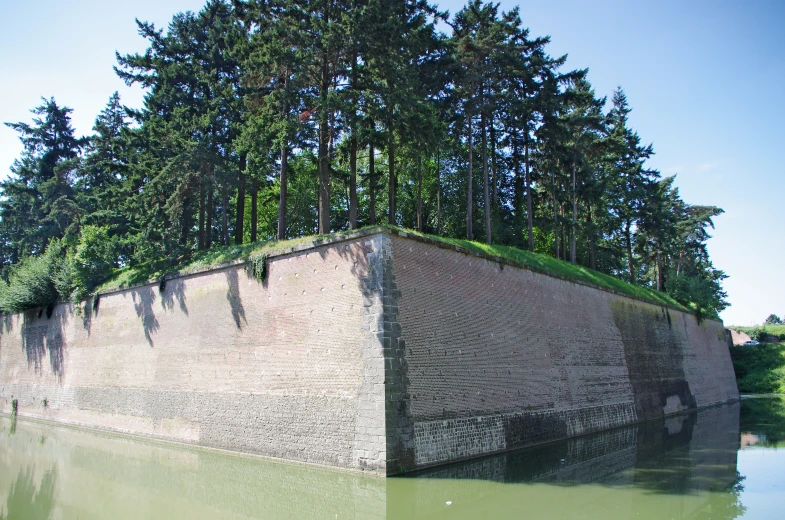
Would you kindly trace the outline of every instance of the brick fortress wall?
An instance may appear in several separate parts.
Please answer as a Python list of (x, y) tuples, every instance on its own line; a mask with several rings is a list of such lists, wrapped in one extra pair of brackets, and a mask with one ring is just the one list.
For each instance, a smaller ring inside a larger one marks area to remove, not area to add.
[(271, 258), (264, 284), (249, 276), (240, 264), (168, 279), (162, 292), (157, 282), (102, 295), (95, 311), (89, 303), (81, 316), (69, 305), (58, 305), (49, 318), (44, 311), (4, 317), (0, 334), (0, 411), (10, 413), (12, 399), (19, 399), (19, 415), (300, 461), (389, 474), (610, 428), (739, 398), (721, 322), (697, 322), (691, 315), (406, 237), (400, 232), (376, 229), (311, 244)]
[(394, 280), (399, 294), (395, 329), (400, 329), (401, 363), (408, 405), (403, 416), (411, 438), (404, 448), (409, 457), (407, 466), (416, 468), (592, 432), (739, 399), (722, 323), (708, 319), (699, 324), (693, 315), (445, 248), (396, 236), (392, 238)]
[(0, 410), (9, 414), (12, 399), (18, 399), (19, 415), (274, 457), (386, 473), (383, 346), (378, 331), (381, 320), (383, 234), (314, 247), (270, 259), (267, 280), (262, 284), (237, 265), (168, 280), (162, 292), (156, 283), (103, 295), (96, 310), (89, 304), (81, 317), (71, 305), (58, 305), (49, 318), (44, 311), (4, 317), (0, 339)]

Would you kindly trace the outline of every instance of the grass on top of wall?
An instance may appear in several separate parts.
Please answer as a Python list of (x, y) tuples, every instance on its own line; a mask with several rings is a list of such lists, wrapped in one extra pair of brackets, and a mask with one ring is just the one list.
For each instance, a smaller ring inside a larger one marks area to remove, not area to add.
[(274, 240), (227, 246), (214, 246), (208, 250), (194, 252), (175, 266), (161, 262), (149, 262), (130, 267), (117, 270), (112, 277), (97, 288), (98, 292), (124, 288), (133, 285), (159, 279), (166, 275), (181, 273), (219, 265), (229, 262), (246, 259), (262, 254), (273, 254), (286, 251), (297, 246), (310, 243), (321, 238), (326, 239), (351, 233), (356, 231), (343, 231), (325, 236), (309, 236), (281, 241)]
[[(475, 252), (502, 258), (536, 271), (586, 283), (638, 298), (655, 304), (673, 307), (687, 311), (691, 311), (665, 293), (643, 287), (635, 286), (616, 278), (579, 265), (574, 265), (547, 255), (526, 251), (510, 246), (492, 245), (461, 239), (442, 237), (390, 226), (370, 226), (362, 229), (381, 227), (402, 231), (410, 235), (419, 236), (433, 241), (460, 247), (467, 251)], [(248, 244), (213, 247), (209, 250), (196, 252), (176, 266), (167, 266), (161, 263), (152, 262), (118, 270), (112, 278), (100, 286), (98, 290), (103, 291), (126, 287), (151, 280), (158, 279), (167, 274), (191, 271), (200, 268), (214, 266), (231, 261), (249, 258), (261, 254), (272, 254), (285, 251), (300, 245), (309, 243), (320, 238), (327, 238), (349, 234), (353, 232), (348, 230), (325, 236), (310, 236), (282, 241), (257, 242)]]
[(612, 276), (604, 274), (586, 267), (566, 262), (551, 256), (519, 249), (512, 246), (494, 245), (460, 239), (435, 236), (408, 230), (404, 230), (409, 234), (422, 236), (432, 240), (457, 246), (469, 251), (473, 251), (503, 258), (536, 271), (586, 283), (602, 288), (608, 289), (657, 304), (669, 306), (691, 312), (693, 311), (681, 304), (665, 293), (643, 287), (633, 285)]

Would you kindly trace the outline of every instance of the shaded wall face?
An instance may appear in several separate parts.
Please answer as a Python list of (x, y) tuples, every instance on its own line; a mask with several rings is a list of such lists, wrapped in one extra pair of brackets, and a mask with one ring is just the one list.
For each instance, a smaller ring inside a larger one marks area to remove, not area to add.
[(19, 401), (20, 414), (195, 443), (203, 445), (347, 467), (385, 468), (384, 413), (376, 403), (385, 397), (368, 377), (384, 378), (380, 347), (367, 340), (371, 335), (367, 317), (369, 264), (373, 262), (373, 237), (318, 248), (270, 260), (267, 281), (260, 283), (239, 266), (167, 281), (163, 291), (155, 284), (103, 296), (94, 310), (90, 304), (82, 316), (65, 304), (57, 307), (51, 317), (34, 312), (5, 318), (0, 343), (0, 405), (9, 412), (12, 396)]
[(416, 465), (421, 466), (596, 431), (739, 397), (721, 323), (706, 321), (699, 325), (693, 316), (569, 282), (393, 236), (393, 266), (399, 292), (397, 317), (403, 339), (410, 419)]

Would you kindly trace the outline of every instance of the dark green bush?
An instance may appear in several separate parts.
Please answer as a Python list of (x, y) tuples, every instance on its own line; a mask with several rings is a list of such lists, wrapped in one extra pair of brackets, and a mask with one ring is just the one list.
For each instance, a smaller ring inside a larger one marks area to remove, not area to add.
[(115, 267), (117, 244), (108, 234), (107, 228), (87, 225), (80, 228), (77, 243), (69, 248), (60, 240), (52, 240), (43, 255), (36, 257), (28, 257), (12, 268), (9, 278), (7, 283), (0, 281), (0, 310), (14, 313), (53, 305), (60, 300), (71, 300), (78, 302), (84, 299), (101, 283), (110, 277)]
[(72, 284), (62, 272), (67, 262), (64, 256), (64, 251), (60, 241), (52, 241), (43, 256), (35, 257), (27, 257), (12, 269), (8, 282), (0, 285), (0, 309), (7, 312), (20, 312), (34, 308), (52, 306), (63, 293), (70, 295)]

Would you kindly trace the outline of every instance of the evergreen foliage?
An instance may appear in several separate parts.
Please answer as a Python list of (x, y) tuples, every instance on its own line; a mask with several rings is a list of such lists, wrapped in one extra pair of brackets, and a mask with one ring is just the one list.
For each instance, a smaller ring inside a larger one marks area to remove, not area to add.
[(129, 280), (236, 253), (249, 255), (261, 247), (256, 242), (338, 232), (383, 222), (450, 240), (465, 237), (482, 242), (489, 252), (547, 266), (548, 272), (598, 280), (602, 286), (633, 284), (632, 289), (692, 308), (700, 316), (713, 316), (727, 305), (721, 283), (726, 275), (712, 265), (705, 247), (719, 207), (687, 205), (680, 197), (673, 181), (645, 165), (654, 152), (629, 125), (630, 105), (621, 87), (613, 91), (610, 102), (596, 94), (584, 70), (565, 70), (566, 57), (548, 55), (549, 37), (531, 37), (517, 8), (503, 13), (496, 4), (473, 0), (453, 16), (419, 0), (208, 0), (201, 11), (176, 14), (165, 30), (137, 20), (139, 33), (149, 44), (144, 54), (117, 54), (116, 72), (127, 84), (141, 85), (147, 92), (142, 110), (125, 109), (116, 92), (98, 117), (91, 136), (78, 138), (70, 125), (70, 110), (49, 99), (34, 109), (32, 123), (6, 123), (18, 132), (25, 149), (0, 187), (0, 260), (4, 282), (0, 307), (7, 312), (47, 305), (58, 298), (81, 299), (114, 275)]

